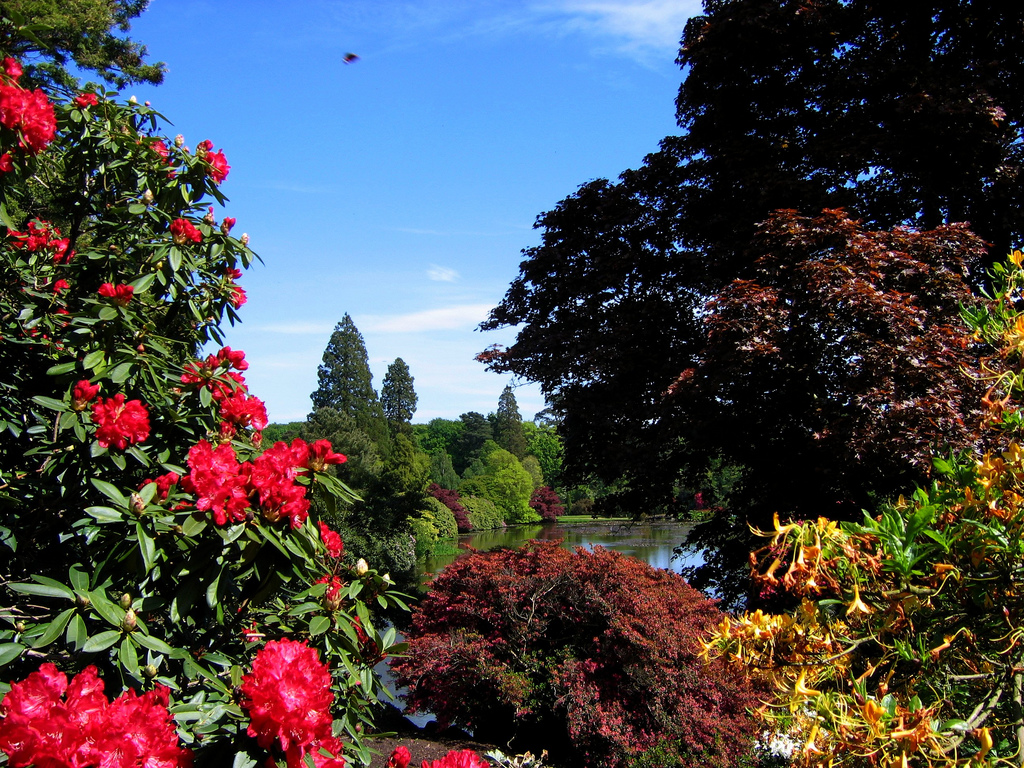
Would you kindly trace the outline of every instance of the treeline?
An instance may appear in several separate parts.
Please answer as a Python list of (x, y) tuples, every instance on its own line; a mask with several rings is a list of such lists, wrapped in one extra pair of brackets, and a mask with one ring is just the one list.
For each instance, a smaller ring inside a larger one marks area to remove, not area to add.
[[(487, 415), (471, 411), (455, 419), (436, 418), (425, 424), (412, 424), (418, 401), (410, 368), (400, 357), (387, 368), (379, 394), (373, 385), (364, 339), (347, 313), (332, 334), (318, 370), (318, 387), (311, 395), (313, 409), (305, 421), (268, 425), (263, 434), (264, 445), (301, 438), (306, 441), (326, 439), (348, 459), (335, 468), (338, 477), (362, 498), (350, 509), (323, 509), (320, 513), (341, 529), (348, 553), (399, 574), (413, 571), (417, 559), (444, 548), (460, 533), (557, 519), (564, 511), (561, 482), (562, 445), (554, 424), (523, 420), (511, 385), (504, 388), (495, 411)], [(588, 487), (574, 489), (576, 513), (588, 513), (593, 506)]]

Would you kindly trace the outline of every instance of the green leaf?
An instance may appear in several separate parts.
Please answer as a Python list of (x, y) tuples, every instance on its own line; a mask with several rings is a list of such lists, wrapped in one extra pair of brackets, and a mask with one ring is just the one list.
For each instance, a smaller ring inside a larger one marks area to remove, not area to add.
[(87, 593), (92, 605), (92, 606), (100, 616), (110, 624), (120, 629), (125, 616), (125, 611), (108, 599), (104, 593), (100, 590), (93, 590)]
[(87, 628), (84, 621), (80, 615), (76, 614), (69, 623), (67, 628), (66, 639), (67, 643), (77, 651), (81, 651), (88, 638)]
[(116, 319), (118, 315), (117, 310), (112, 307), (104, 306), (99, 310), (98, 315), (99, 318), (104, 321), (110, 321)]
[(116, 630), (108, 630), (91, 637), (85, 644), (82, 649), (82, 653), (92, 653), (102, 651), (114, 645), (121, 636), (121, 632)]
[(220, 579), (223, 573), (223, 569), (220, 569), (211, 583), (207, 586), (206, 593), (206, 600), (207, 604), (210, 608), (214, 608), (218, 603), (218, 592)]
[(128, 205), (128, 210), (129, 214), (135, 215), (144, 214), (147, 210), (147, 205), (140, 203), (136, 203)]
[(155, 562), (156, 552), (156, 548), (155, 541), (149, 537), (142, 524), (139, 521), (136, 525), (138, 548), (143, 561), (143, 565), (146, 572), (150, 572)]
[(133, 364), (129, 362), (124, 362), (114, 367), (108, 374), (110, 379), (113, 383), (120, 384), (127, 380), (131, 372)]
[(88, 354), (87, 354), (83, 361), (83, 366), (87, 369), (91, 370), (100, 367), (106, 367), (106, 360), (105, 351), (101, 350), (96, 350)]
[(150, 272), (138, 278), (130, 283), (136, 294), (146, 291), (154, 281), (157, 273)]
[(85, 512), (95, 519), (100, 522), (120, 522), (124, 516), (122, 512), (108, 507), (95, 506), (85, 508)]
[(316, 616), (309, 621), (309, 632), (310, 636), (316, 636), (324, 633), (331, 627), (331, 622), (329, 618), (324, 616)]
[(69, 362), (55, 365), (48, 369), (46, 373), (51, 376), (59, 376), (74, 371), (77, 366), (77, 362)]
[(95, 478), (90, 478), (91, 484), (98, 490), (106, 496), (117, 505), (121, 507), (127, 508), (127, 500), (118, 488), (109, 482)]
[(139, 661), (136, 647), (131, 635), (126, 635), (121, 643), (118, 654), (118, 659), (122, 667), (130, 673), (134, 675), (138, 673)]
[(10, 230), (17, 230), (17, 227), (9, 215), (3, 202), (0, 202), (0, 222)]
[(67, 404), (60, 400), (43, 396), (34, 396), (31, 401), (48, 409), (63, 412), (68, 410)]
[(141, 645), (155, 652), (169, 656), (174, 652), (173, 648), (162, 640), (151, 635), (137, 633), (132, 637)]
[(26, 650), (25, 646), (18, 643), (4, 643), (0, 645), (0, 666), (3, 666), (18, 658)]
[(64, 586), (58, 587), (50, 585), (23, 583), (12, 583), (7, 586), (12, 590), (20, 593), (74, 600), (74, 594)]
[(74, 608), (69, 608), (57, 616), (48, 626), (41, 636), (36, 639), (31, 646), (34, 648), (40, 648), (45, 647), (54, 641), (64, 630), (73, 614), (77, 610)]
[(176, 246), (172, 246), (168, 255), (168, 262), (173, 272), (177, 272), (180, 270), (182, 259), (182, 255), (180, 250)]

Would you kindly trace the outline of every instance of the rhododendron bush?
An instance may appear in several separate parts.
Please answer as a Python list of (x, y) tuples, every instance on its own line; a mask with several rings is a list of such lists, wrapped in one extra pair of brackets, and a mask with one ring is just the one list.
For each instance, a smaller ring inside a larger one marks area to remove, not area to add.
[(706, 667), (700, 662), (699, 633), (714, 626), (723, 616), (716, 606), (674, 574), (654, 569), (640, 561), (604, 550), (567, 552), (556, 542), (533, 542), (521, 549), (475, 553), (451, 564), (433, 580), (431, 590), (414, 612), (408, 656), (393, 664), (401, 684), (410, 686), (407, 698), (410, 709), (428, 708), (443, 726), (452, 723), (475, 729), (475, 735), (503, 741), (513, 737), (517, 747), (561, 749), (561, 758), (592, 766), (624, 766), (656, 751), (664, 765), (732, 765), (750, 749), (755, 726), (746, 709), (758, 705), (755, 693), (743, 676), (718, 665)]
[[(312, 512), (316, 497), (332, 505), (354, 498), (331, 470), (346, 459), (326, 441), (262, 444), (267, 409), (245, 382), (245, 353), (223, 345), (222, 323), (235, 322), (246, 295), (237, 282), (255, 258), (246, 235), (236, 236), (234, 219), (216, 212), (230, 168), (225, 152), (206, 139), (194, 144), (160, 135), (162, 118), (151, 108), (91, 87), (80, 93), (27, 92), (19, 85), (20, 65), (8, 57), (0, 68), (0, 515), (0, 681), (17, 681), (3, 702), (0, 745), (12, 765), (99, 765), (93, 752), (123, 741), (112, 764), (151, 765), (184, 765), (193, 750), (197, 765), (252, 766), (270, 761), (339, 767), (342, 744), (349, 758), (369, 759), (358, 734), (370, 721), (380, 684), (371, 667), (393, 650), (392, 637), (377, 632), (366, 604), (402, 605), (385, 575), (346, 563), (340, 537)], [(276, 732), (267, 725), (282, 709), (288, 686), (265, 684), (275, 674), (294, 686), (307, 681), (317, 717), (293, 728), (288, 714)], [(138, 736), (121, 738), (138, 720)]]

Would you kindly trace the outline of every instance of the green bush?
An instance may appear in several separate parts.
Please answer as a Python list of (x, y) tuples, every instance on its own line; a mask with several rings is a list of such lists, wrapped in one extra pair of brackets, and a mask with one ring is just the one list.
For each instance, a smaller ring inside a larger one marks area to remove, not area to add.
[(504, 517), (498, 508), (490, 500), (476, 496), (463, 496), (460, 500), (467, 511), (473, 530), (489, 530), (505, 526)]

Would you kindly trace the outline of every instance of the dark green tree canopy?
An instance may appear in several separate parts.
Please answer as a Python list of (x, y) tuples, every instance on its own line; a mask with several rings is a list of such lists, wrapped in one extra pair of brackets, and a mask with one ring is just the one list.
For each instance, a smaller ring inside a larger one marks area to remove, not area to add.
[(397, 358), (388, 368), (382, 383), (381, 396), (381, 401), (385, 416), (393, 424), (409, 424), (415, 412), (418, 399), (413, 386), (414, 380), (407, 365), (402, 358)]
[(499, 398), (493, 426), (494, 438), (498, 445), (511, 453), (520, 460), (526, 455), (527, 443), (522, 419), (514, 392), (510, 385), (506, 385)]
[(120, 88), (133, 83), (162, 83), (166, 66), (161, 62), (149, 65), (145, 60), (148, 51), (145, 46), (119, 34), (129, 32), (131, 20), (136, 18), (149, 6), (149, 0), (4, 0), (0, 5), (0, 51), (21, 60), (25, 66), (23, 84), (46, 84), (73, 88), (77, 80), (68, 70), (69, 65), (94, 72), (105, 81)]
[(390, 443), (386, 420), (377, 394), (372, 385), (372, 375), (363, 338), (349, 315), (345, 314), (342, 320), (336, 327), (324, 352), (321, 364), (318, 369), (318, 389), (311, 394), (313, 409), (311, 417), (320, 409), (328, 408), (355, 419), (356, 425), (376, 443), (381, 453), (386, 455)]

